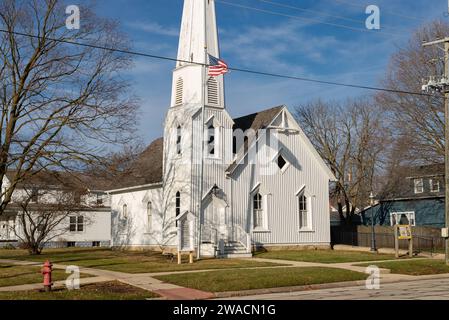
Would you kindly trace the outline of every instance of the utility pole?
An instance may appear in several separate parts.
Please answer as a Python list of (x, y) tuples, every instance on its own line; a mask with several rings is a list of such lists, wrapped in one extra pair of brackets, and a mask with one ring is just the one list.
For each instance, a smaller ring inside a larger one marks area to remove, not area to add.
[(423, 46), (425, 47), (442, 44), (444, 43), (444, 74), (441, 78), (431, 77), (428, 83), (423, 86), (423, 91), (429, 92), (444, 92), (445, 123), (445, 224), (446, 228), (442, 232), (445, 238), (445, 242), (446, 252), (445, 256), (446, 264), (449, 265), (449, 239), (448, 235), (449, 221), (449, 37), (439, 40), (424, 43)]

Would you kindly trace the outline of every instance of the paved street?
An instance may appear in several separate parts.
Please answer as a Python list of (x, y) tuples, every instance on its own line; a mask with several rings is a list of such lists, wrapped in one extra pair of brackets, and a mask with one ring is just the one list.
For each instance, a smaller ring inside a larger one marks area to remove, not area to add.
[(410, 281), (398, 283), (392, 283), (381, 285), (381, 290), (368, 290), (363, 287), (353, 287), (317, 290), (286, 293), (281, 293), (261, 295), (242, 297), (237, 299), (254, 300), (379, 300), (396, 300), (400, 299), (405, 300), (449, 300), (449, 278), (441, 278), (443, 279), (421, 280)]

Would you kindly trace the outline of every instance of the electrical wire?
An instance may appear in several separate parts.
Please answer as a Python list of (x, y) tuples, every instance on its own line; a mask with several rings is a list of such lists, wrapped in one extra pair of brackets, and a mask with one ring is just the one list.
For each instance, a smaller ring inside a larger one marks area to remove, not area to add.
[[(426, 96), (430, 97), (434, 95), (424, 93), (391, 89), (386, 88), (353, 84), (334, 81), (328, 81), (310, 78), (275, 73), (239, 68), (228, 67), (229, 70), (239, 72), (250, 74), (266, 76), (313, 83), (345, 87), (355, 88), (367, 90), (386, 92), (420, 96)], [(114, 52), (137, 56), (162, 60), (203, 66), (207, 67), (210, 65), (199, 62), (195, 62), (173, 58), (159, 55), (144, 53), (128, 50), (117, 49), (109, 47), (78, 42), (67, 39), (57, 39), (49, 37), (45, 37), (46, 40), (51, 41), (73, 45)], [(42, 40), (42, 36), (33, 35), (15, 31), (0, 29), (1, 33), (13, 34), (18, 36), (22, 36)]]
[(371, 33), (372, 34), (388, 36), (402, 37), (406, 36), (406, 34), (381, 31), (377, 31), (369, 30), (365, 28), (359, 28), (341, 24), (329, 22), (324, 21), (306, 17), (302, 17), (293, 15), (286, 14), (264, 9), (257, 8), (240, 4), (235, 3), (222, 0), (215, 0), (215, 2), (230, 6), (236, 7), (244, 9), (251, 10), (267, 14), (278, 16), (286, 17), (292, 19), (321, 24), (339, 28), (342, 28), (354, 31)]
[(311, 9), (294, 6), (287, 4), (266, 0), (257, 0), (257, 1), (275, 6), (281, 7), (283, 8), (296, 10), (301, 11), (308, 12), (320, 15), (327, 17), (343, 20), (351, 22), (359, 23), (363, 23), (363, 21), (359, 20), (331, 14), (324, 12)]

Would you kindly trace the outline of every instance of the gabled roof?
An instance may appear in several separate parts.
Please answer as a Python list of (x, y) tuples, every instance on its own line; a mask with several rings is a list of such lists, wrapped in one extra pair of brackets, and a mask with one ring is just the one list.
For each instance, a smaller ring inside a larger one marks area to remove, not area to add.
[[(273, 108), (272, 108), (238, 118), (234, 119), (234, 125), (233, 130), (241, 129), (244, 132), (250, 129), (257, 134), (258, 130), (264, 129), (268, 127), (273, 121), (278, 114), (283, 110), (284, 106), (278, 106)], [(234, 171), (242, 157), (244, 157), (244, 149), (249, 145), (250, 147), (258, 136), (251, 136), (252, 139), (245, 142), (243, 146), (241, 146), (240, 150), (236, 150), (237, 152), (237, 157), (233, 163), (226, 169), (226, 172), (230, 172)]]
[[(163, 178), (163, 138), (158, 138), (151, 143), (148, 148), (144, 150), (132, 166), (131, 170), (121, 177), (119, 182), (114, 184), (113, 189), (122, 189), (161, 183)], [(233, 130), (240, 129), (245, 132), (246, 130), (251, 129), (256, 131), (267, 128), (274, 120), (286, 107), (284, 106), (278, 106), (273, 108), (267, 109), (259, 112), (233, 119), (234, 123)], [(314, 149), (308, 141), (307, 145), (311, 148), (314, 155), (319, 158), (320, 163), (331, 178), (333, 175)], [(237, 165), (235, 161), (227, 170), (229, 172)], [(254, 141), (247, 141), (250, 146)]]
[[(261, 112), (238, 118), (234, 120), (235, 123), (234, 130), (239, 128), (243, 130), (252, 129), (256, 132), (261, 129), (269, 127), (278, 115), (283, 111), (291, 116), (291, 115), (286, 106), (279, 106), (262, 111)], [(301, 138), (313, 156), (324, 171), (329, 177), (330, 181), (335, 181), (336, 179), (334, 175), (318, 153), (302, 130), (298, 124), (297, 129), (300, 133)], [(253, 141), (249, 141), (239, 150), (237, 150), (237, 156), (234, 162), (225, 170), (229, 173), (232, 173), (238, 166), (244, 158), (246, 156), (242, 150), (246, 145), (252, 145), (257, 137), (253, 137)]]

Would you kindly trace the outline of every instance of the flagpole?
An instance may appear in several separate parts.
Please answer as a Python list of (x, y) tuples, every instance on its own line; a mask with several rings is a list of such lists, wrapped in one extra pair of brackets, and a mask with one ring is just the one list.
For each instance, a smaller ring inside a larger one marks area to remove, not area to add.
[(203, 80), (202, 87), (202, 94), (203, 96), (201, 116), (201, 163), (200, 182), (199, 203), (199, 207), (197, 229), (198, 238), (197, 245), (197, 260), (200, 260), (201, 256), (201, 223), (203, 207), (203, 195), (204, 173), (204, 158), (205, 140), (204, 129), (206, 96), (206, 89), (207, 67), (208, 56), (207, 39), (207, 5), (206, 0), (204, 0), (204, 39), (205, 43), (204, 50)]

